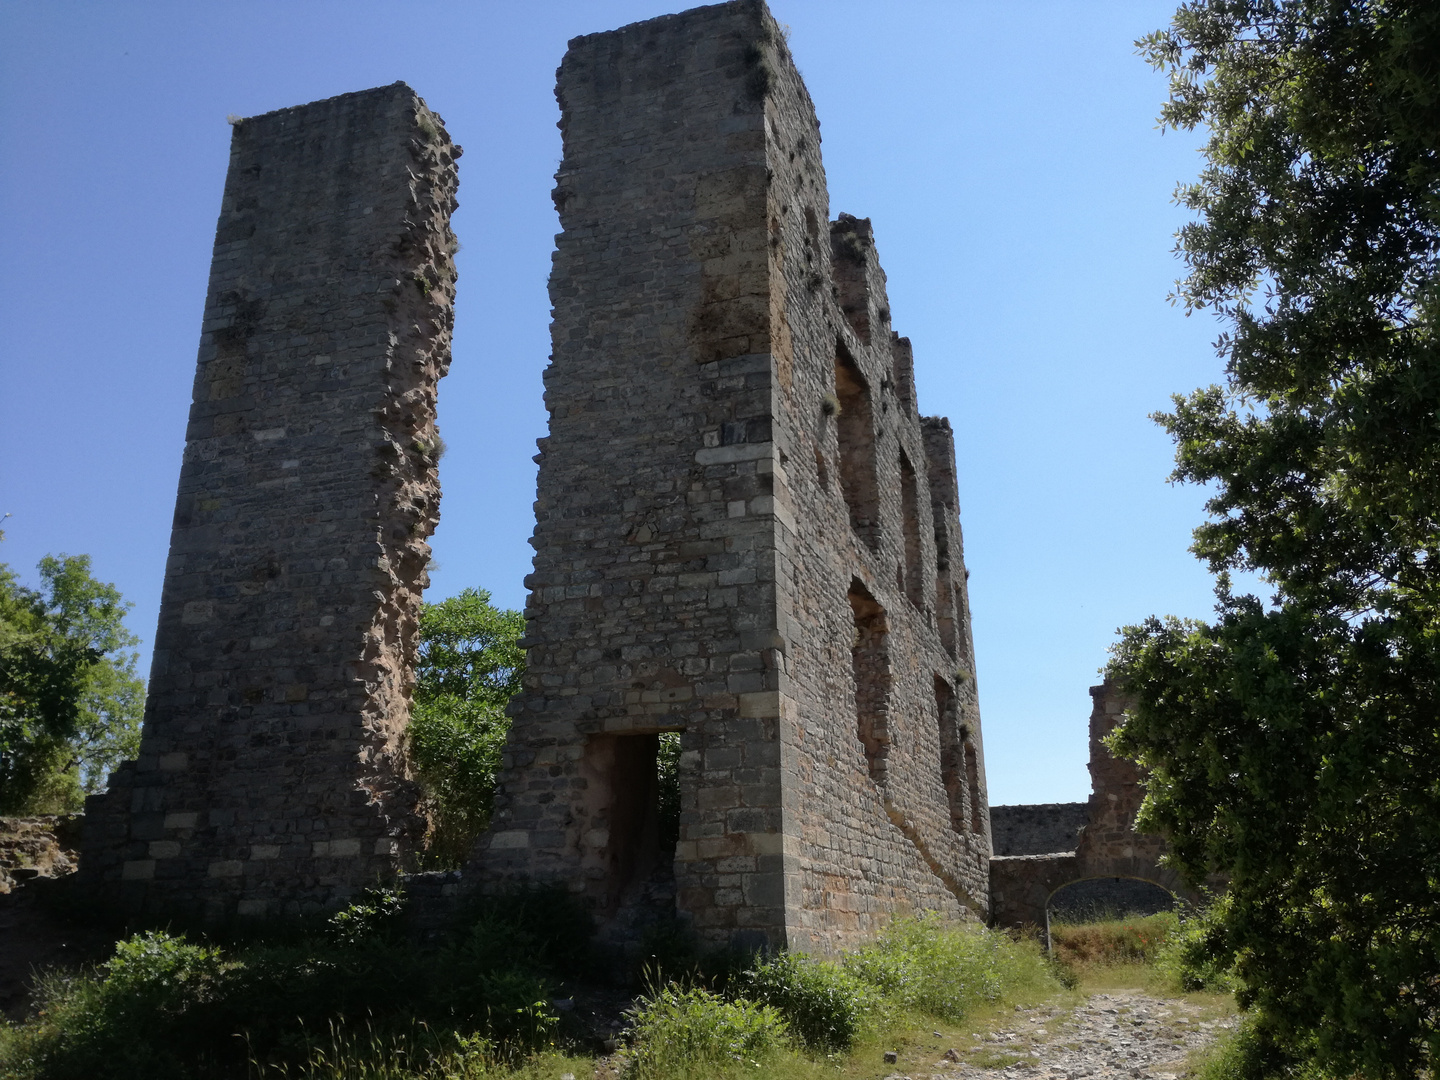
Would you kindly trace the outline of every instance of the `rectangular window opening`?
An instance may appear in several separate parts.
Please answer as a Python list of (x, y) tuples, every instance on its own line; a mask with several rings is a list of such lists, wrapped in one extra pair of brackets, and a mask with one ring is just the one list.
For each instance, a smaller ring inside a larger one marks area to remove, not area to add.
[(854, 639), (852, 647), (852, 667), (855, 689), (857, 733), (864, 750), (870, 777), (883, 786), (885, 782), (890, 740), (888, 728), (888, 712), (891, 682), (888, 659), (887, 628), (884, 610), (859, 581), (855, 579), (850, 587), (849, 600), (854, 618)]
[(978, 774), (978, 757), (976, 749), (967, 732), (964, 739), (964, 753), (966, 780), (969, 798), (970, 822), (970, 831), (975, 834), (981, 834), (984, 830)]
[(918, 508), (917, 474), (903, 450), (899, 456), (902, 492), (902, 521), (905, 565), (904, 578), (906, 594), (912, 605), (919, 611), (923, 611), (925, 606), (925, 587), (923, 579), (921, 538)]
[(839, 403), (837, 422), (840, 481), (853, 530), (873, 551), (879, 547), (879, 503), (875, 456), (874, 424), (870, 390), (854, 360), (841, 348), (837, 347), (835, 366), (836, 396)]
[(967, 816), (968, 808), (967, 772), (964, 761), (964, 750), (959, 728), (957, 699), (953, 689), (945, 679), (936, 675), (934, 682), (939, 738), (941, 780), (946, 792), (952, 829), (964, 833), (968, 828)]

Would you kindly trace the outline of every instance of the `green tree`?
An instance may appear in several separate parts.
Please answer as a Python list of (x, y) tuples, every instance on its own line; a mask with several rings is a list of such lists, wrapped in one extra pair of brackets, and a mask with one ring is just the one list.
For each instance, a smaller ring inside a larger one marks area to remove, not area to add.
[[(1226, 326), (1216, 345), (1226, 364), (1226, 383), (1194, 392), (1160, 419), (1178, 444), (1174, 480), (1207, 485), (1212, 495), (1192, 548), (1217, 576), (1217, 617), (1207, 622), (1153, 619), (1123, 630), (1110, 669), (1136, 700), (1112, 745), (1150, 770), (1140, 825), (1169, 834), (1176, 863), (1196, 881), (1216, 870), (1232, 882), (1205, 940), (1215, 961), (1237, 967), (1240, 1001), (1254, 1011), (1249, 1064), (1276, 1073), (1308, 1063), (1335, 1074), (1414, 1077), (1433, 1067), (1440, 1049), (1440, 548), (1440, 354), (1436, 339), (1440, 213), (1440, 6), (1428, 0), (1197, 0), (1139, 46), (1171, 78), (1163, 125), (1208, 129), (1204, 169), (1177, 196), (1197, 217), (1179, 231), (1177, 248), (1188, 268), (1177, 294), (1189, 310), (1213, 309)], [(1274, 591), (1267, 599), (1232, 592), (1233, 572), (1256, 572)]]
[(426, 861), (440, 868), (459, 866), (489, 821), (502, 749), (510, 724), (505, 707), (521, 685), (525, 656), (518, 642), (524, 631), (524, 618), (518, 611), (495, 609), (486, 590), (472, 588), (439, 603), (422, 605), (414, 706), (408, 736), (410, 758), (424, 790), (430, 823), (426, 846)]
[(43, 588), (37, 591), (22, 587), (9, 567), (0, 563), (0, 813), (35, 813), (77, 809), (85, 794), (101, 790), (113, 765), (137, 752), (145, 686), (135, 673), (137, 638), (124, 627), (123, 618), (131, 607), (114, 586), (93, 579), (88, 555), (43, 558), (38, 566)]

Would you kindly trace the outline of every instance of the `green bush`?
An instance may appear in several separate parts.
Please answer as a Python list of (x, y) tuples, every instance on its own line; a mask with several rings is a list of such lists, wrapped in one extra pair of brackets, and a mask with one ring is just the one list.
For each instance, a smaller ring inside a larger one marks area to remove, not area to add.
[(470, 902), (460, 922), (464, 928), (461, 949), (472, 964), (489, 969), (510, 968), (573, 976), (587, 973), (596, 959), (590, 948), (595, 929), (592, 915), (583, 902), (561, 886), (532, 886), (494, 895), (479, 897)]
[(326, 935), (333, 944), (343, 947), (353, 947), (367, 941), (389, 937), (398, 927), (398, 922), (404, 911), (404, 896), (396, 889), (369, 889), (364, 895), (364, 899), (337, 912), (328, 920)]
[(553, 981), (544, 966), (558, 931), (554, 922), (544, 932), (534, 929), (558, 910), (531, 897), (534, 907), (494, 902), (488, 912), (509, 912), (509, 922), (479, 923), (454, 941), (423, 949), (384, 933), (397, 905), (393, 894), (376, 894), (332, 920), (323, 938), (289, 945), (255, 944), (225, 950), (152, 931), (118, 943), (114, 957), (92, 973), (43, 981), (38, 1015), (26, 1024), (6, 1028), (0, 1043), (0, 1077), (90, 1080), (242, 1076), (261, 1068), (307, 1068), (341, 1045), (350, 1058), (363, 1046), (405, 1041), (416, 1055), (449, 1053), (457, 1039), (483, 1037), (495, 1062), (513, 1061), (552, 1042), (559, 1022), (548, 1007)]
[(1282, 1047), (1263, 1026), (1258, 1014), (1245, 1014), (1236, 1029), (1216, 1042), (1203, 1056), (1191, 1074), (1194, 1080), (1332, 1080), (1291, 1050)]
[(791, 953), (782, 953), (746, 972), (739, 978), (737, 989), (745, 998), (773, 1007), (784, 1019), (791, 1033), (809, 1050), (828, 1053), (848, 1049), (864, 1027), (867, 1013), (878, 1004), (877, 997), (869, 987), (837, 964), (816, 961)]
[(784, 1051), (788, 1032), (784, 1021), (777, 1009), (742, 999), (729, 1000), (699, 987), (682, 987), (672, 982), (659, 990), (633, 1010), (631, 1031), (634, 1047), (626, 1068), (628, 1080), (680, 1080), (693, 1077), (707, 1080), (730, 1073), (760, 1069)]
[(1046, 992), (1057, 985), (1034, 942), (1019, 942), (975, 924), (949, 924), (936, 917), (924, 916), (894, 921), (876, 942), (844, 957), (843, 968), (903, 1009), (946, 1020), (960, 1020), (981, 1002), (994, 1002), (1005, 994)]
[(1181, 917), (1177, 926), (1158, 951), (1155, 960), (1156, 968), (1178, 989), (1188, 991), (1234, 992), (1237, 985), (1233, 970), (1234, 954), (1225, 943), (1222, 914), (1229, 901), (1223, 895), (1198, 914)]

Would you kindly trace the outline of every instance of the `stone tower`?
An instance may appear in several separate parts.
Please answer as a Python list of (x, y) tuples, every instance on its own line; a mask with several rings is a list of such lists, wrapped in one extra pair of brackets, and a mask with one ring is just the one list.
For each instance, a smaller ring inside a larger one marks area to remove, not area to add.
[(434, 113), (403, 82), (236, 122), (214, 252), (139, 757), (119, 767), (106, 794), (88, 800), (81, 883), (134, 911), (211, 918), (315, 911), (397, 871), (413, 837), (415, 794), (397, 754), (408, 712), (418, 608), (438, 505), (435, 390), (449, 363), (454, 289), (452, 214), (458, 154)]
[[(918, 413), (909, 342), (895, 334), (868, 220), (830, 215), (816, 114), (775, 22), (761, 2), (738, 0), (572, 40), (558, 75), (564, 149), (554, 194), (562, 225), (551, 278), (553, 358), (545, 376), (550, 432), (540, 443), (534, 573), (528, 579), (528, 671), (508, 744), (495, 821), (470, 874), (492, 889), (510, 880), (564, 881), (593, 901), (615, 935), (656, 909), (678, 909), (710, 940), (826, 951), (855, 942), (907, 909), (985, 916), (990, 845), (951, 428)], [(681, 830), (672, 855), (657, 829), (656, 754), (662, 732), (681, 732)]]

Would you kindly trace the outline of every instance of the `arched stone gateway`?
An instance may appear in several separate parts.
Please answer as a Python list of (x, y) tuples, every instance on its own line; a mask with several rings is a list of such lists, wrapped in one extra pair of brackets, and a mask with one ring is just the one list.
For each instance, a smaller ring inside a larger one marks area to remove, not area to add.
[[(996, 854), (990, 861), (991, 918), (995, 925), (1048, 927), (1047, 911), (1054, 896), (1060, 889), (1079, 882), (1106, 878), (1148, 882), (1189, 903), (1201, 899), (1174, 870), (1159, 864), (1167, 846), (1161, 837), (1135, 833), (1134, 821), (1144, 794), (1137, 766), (1114, 757), (1102, 741), (1118, 723), (1128, 702), (1109, 681), (1090, 690), (1093, 701), (1090, 729), (1092, 792), (1088, 805), (1067, 804), (1027, 807), (993, 807), (991, 812)], [(1035, 851), (1034, 847), (1074, 843), (1073, 850)]]
[(1062, 885), (1051, 894), (1047, 903), (1047, 914), (1050, 921), (1087, 922), (1101, 919), (1142, 917), (1172, 910), (1179, 899), (1174, 893), (1155, 882), (1137, 878), (1117, 877), (1100, 877), (1083, 879)]

